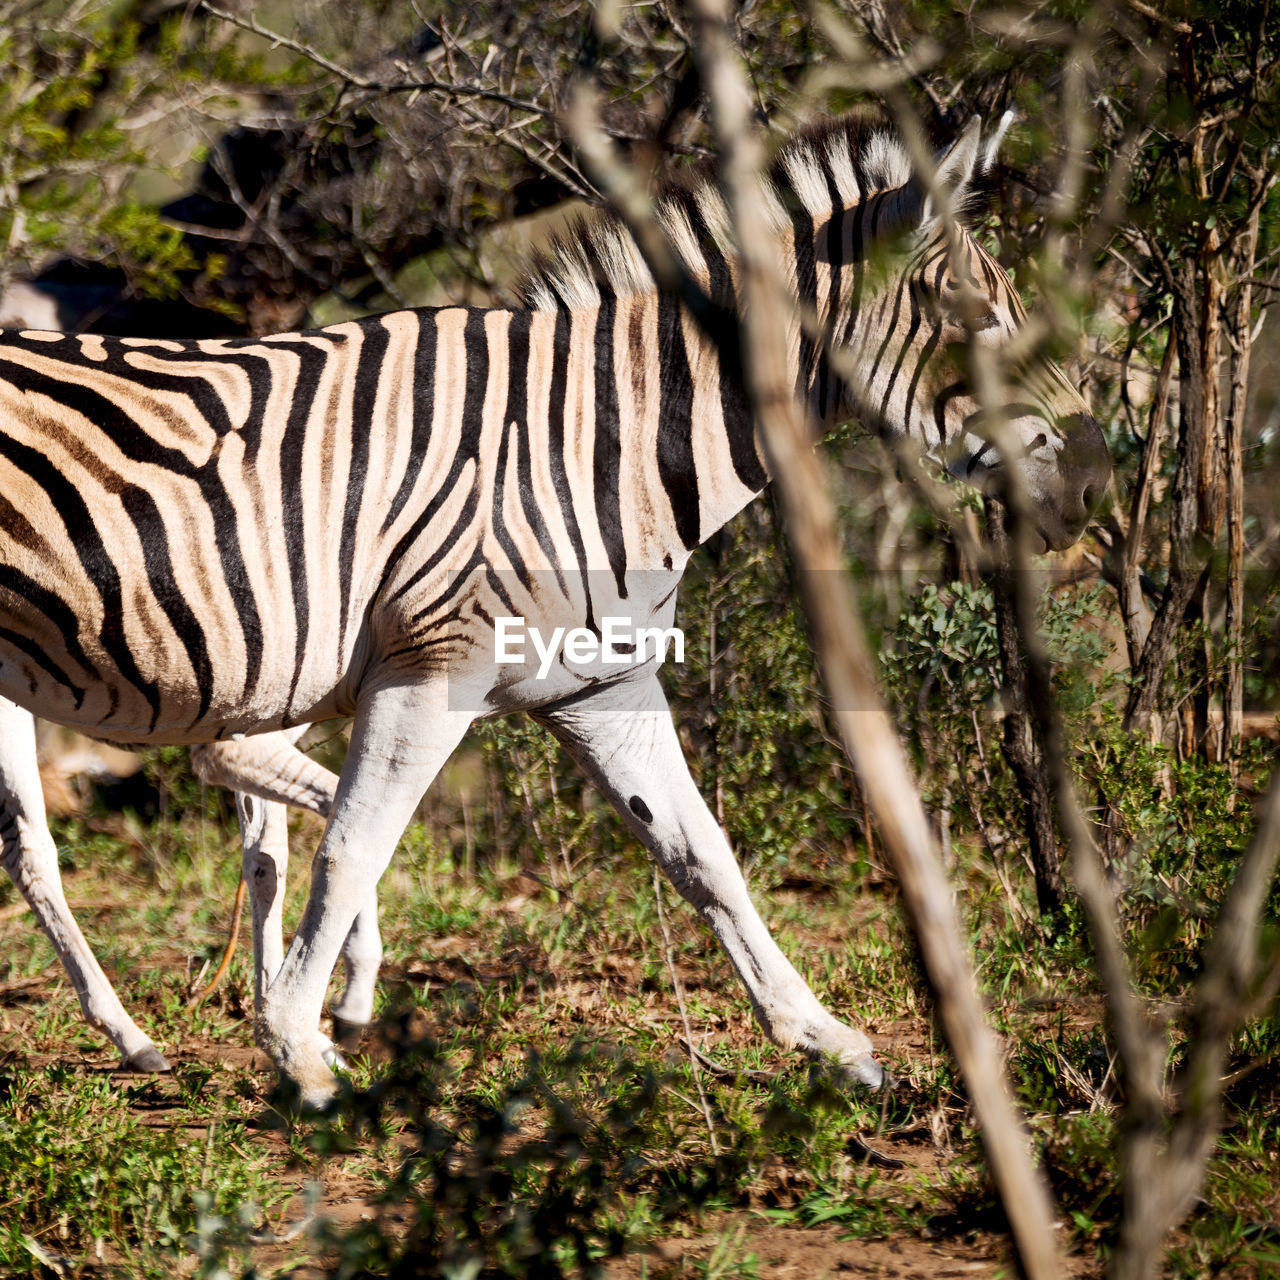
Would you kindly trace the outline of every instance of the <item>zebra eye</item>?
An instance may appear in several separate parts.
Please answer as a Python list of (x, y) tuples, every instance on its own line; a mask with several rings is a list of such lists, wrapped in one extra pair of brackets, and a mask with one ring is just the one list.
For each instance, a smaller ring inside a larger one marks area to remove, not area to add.
[(999, 318), (989, 298), (977, 290), (957, 290), (946, 299), (948, 312), (951, 318), (971, 332), (976, 332), (999, 326)]

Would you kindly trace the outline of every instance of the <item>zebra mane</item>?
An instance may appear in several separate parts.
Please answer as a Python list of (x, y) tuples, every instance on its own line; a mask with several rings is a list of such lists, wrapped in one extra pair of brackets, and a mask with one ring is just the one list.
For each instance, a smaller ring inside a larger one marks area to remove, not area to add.
[[(816, 124), (789, 137), (775, 157), (765, 188), (769, 220), (779, 234), (794, 226), (799, 211), (817, 224), (835, 212), (834, 197), (846, 208), (876, 192), (902, 187), (911, 180), (912, 168), (906, 149), (894, 135), (853, 115)], [(635, 296), (654, 290), (655, 282), (634, 239), (616, 213), (596, 208), (580, 215), (534, 258), (516, 291), (524, 304), (536, 310), (575, 309), (598, 306), (608, 296)], [(705, 245), (730, 258), (736, 253), (729, 211), (722, 191), (713, 174), (704, 169), (690, 180), (665, 191), (654, 200), (656, 215), (678, 257), (695, 276), (706, 270)]]

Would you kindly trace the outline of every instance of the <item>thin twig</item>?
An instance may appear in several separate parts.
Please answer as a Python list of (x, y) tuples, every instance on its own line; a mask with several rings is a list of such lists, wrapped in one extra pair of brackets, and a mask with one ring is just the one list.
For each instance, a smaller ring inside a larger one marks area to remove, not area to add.
[(288, 49), (352, 86), (376, 94), (430, 92), (452, 97), (467, 97), (496, 102), (514, 109), (532, 111), (544, 117), (554, 115), (554, 110), (537, 103), (478, 85), (440, 80), (434, 77), (414, 77), (397, 80), (366, 76), (331, 59), (312, 46), (265, 27), (252, 18), (247, 18), (222, 9), (203, 0), (200, 6), (213, 16), (270, 41), (273, 46)]
[(846, 1144), (852, 1154), (865, 1161), (877, 1167), (892, 1170), (905, 1168), (905, 1162), (896, 1158), (888, 1156), (870, 1146), (857, 1133), (847, 1137)]
[(708, 1057), (687, 1034), (683, 1040), (690, 1054), (711, 1077), (724, 1081), (733, 1082), (744, 1080), (754, 1084), (771, 1084), (779, 1078), (779, 1073), (749, 1068), (734, 1068), (725, 1066)]

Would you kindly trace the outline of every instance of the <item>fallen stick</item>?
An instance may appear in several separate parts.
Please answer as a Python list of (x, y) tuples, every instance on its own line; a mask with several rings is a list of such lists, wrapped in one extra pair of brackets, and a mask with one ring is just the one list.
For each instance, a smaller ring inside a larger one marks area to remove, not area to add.
[(204, 1003), (218, 988), (224, 979), (237, 946), (246, 892), (246, 883), (242, 875), (239, 881), (235, 898), (228, 942), (217, 969), (208, 984), (199, 992), (189, 998), (188, 1008)]

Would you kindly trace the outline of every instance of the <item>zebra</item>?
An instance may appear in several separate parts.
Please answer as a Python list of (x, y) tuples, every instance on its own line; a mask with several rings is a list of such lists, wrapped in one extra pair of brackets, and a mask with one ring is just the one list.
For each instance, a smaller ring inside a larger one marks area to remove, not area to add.
[[(524, 711), (550, 728), (726, 948), (764, 1031), (779, 1046), (834, 1059), (851, 1079), (876, 1087), (885, 1079), (867, 1036), (829, 1013), (777, 946), (753, 905), (730, 845), (692, 781), (658, 677), (658, 656), (625, 667), (558, 662), (546, 673), (496, 662), (497, 622), (514, 617), (549, 630), (559, 623), (598, 636), (612, 617), (670, 629), (681, 574), (695, 548), (763, 490), (768, 478), (736, 373), (676, 298), (656, 288), (622, 223), (605, 213), (580, 222), (534, 270), (519, 307), (411, 309), (268, 339), (137, 340), (26, 331), (0, 334), (0, 695), (31, 712), (119, 742), (202, 742), (353, 714), (352, 740), (312, 870), (312, 890), (291, 947), (256, 999), (255, 1036), (305, 1106), (324, 1107), (336, 1089), (319, 1023), (329, 975), (421, 795), (476, 718)], [(982, 434), (980, 410), (951, 350), (961, 340), (1006, 343), (1026, 319), (1012, 282), (970, 232), (935, 213), (901, 143), (845, 118), (796, 135), (780, 150), (767, 203), (797, 296), (860, 369), (856, 388), (834, 375), (822, 347), (792, 325), (787, 342), (798, 390), (824, 429), (855, 415), (979, 485), (996, 484), (1003, 461)], [(1023, 451), (1015, 459), (1046, 545), (1060, 549), (1079, 537), (1111, 472), (1103, 436), (1078, 392), (1048, 360), (1033, 362), (1005, 416)], [(707, 178), (662, 199), (657, 211), (684, 266), (723, 309), (736, 306), (730, 217), (716, 184)], [(0, 753), (0, 839), (11, 871), (45, 825), (23, 739), (5, 737)], [(980, 165), (976, 120), (938, 158), (936, 176), (960, 208)], [(872, 265), (890, 242), (906, 251)]]

